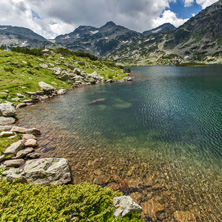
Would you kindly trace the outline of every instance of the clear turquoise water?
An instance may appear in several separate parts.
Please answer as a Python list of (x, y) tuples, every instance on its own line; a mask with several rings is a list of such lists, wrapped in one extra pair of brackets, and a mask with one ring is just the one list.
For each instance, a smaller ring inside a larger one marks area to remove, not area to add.
[[(104, 175), (111, 174), (110, 165), (124, 168), (114, 173), (123, 179), (132, 180), (140, 180), (145, 184), (146, 179), (152, 177), (153, 183), (158, 185), (163, 184), (164, 189), (160, 189), (143, 198), (142, 202), (151, 198), (162, 197), (161, 203), (165, 206), (165, 216), (170, 219), (174, 210), (188, 210), (195, 214), (198, 221), (222, 221), (222, 175), (221, 171), (222, 163), (222, 65), (214, 65), (205, 67), (178, 67), (166, 66), (144, 67), (131, 67), (135, 78), (133, 82), (99, 85), (76, 89), (63, 96), (54, 99), (47, 103), (40, 103), (24, 109), (19, 113), (20, 125), (30, 126), (34, 125), (42, 129), (43, 136), (39, 141), (41, 149), (45, 156), (62, 156), (68, 158), (74, 172), (78, 168), (78, 173), (73, 173), (75, 182), (87, 181), (92, 183), (97, 176), (94, 170), (101, 169)], [(93, 161), (98, 158), (100, 164), (90, 165), (89, 161)], [(145, 188), (140, 190), (144, 197), (149, 191)], [(92, 104), (89, 103), (102, 98), (106, 100)], [(128, 171), (133, 167), (135, 168), (131, 175)], [(166, 195), (166, 189), (171, 193), (170, 197)], [(147, 167), (146, 171), (142, 170), (145, 163)]]

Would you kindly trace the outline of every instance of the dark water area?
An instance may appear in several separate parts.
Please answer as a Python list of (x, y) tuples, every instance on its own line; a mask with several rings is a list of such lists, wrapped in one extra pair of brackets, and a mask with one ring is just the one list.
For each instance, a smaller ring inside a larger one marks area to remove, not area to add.
[(131, 67), (135, 78), (133, 82), (110, 84), (104, 84), (75, 89), (66, 95), (58, 97), (48, 102), (40, 103), (20, 110), (18, 114), (19, 120), (19, 125), (29, 127), (33, 126), (41, 129), (42, 135), (39, 139), (40, 148), (43, 157), (64, 157), (68, 159), (73, 173), (74, 183), (87, 182), (110, 187), (115, 190), (120, 190), (125, 194), (129, 194), (146, 209), (151, 206), (156, 209), (154, 214), (146, 213), (147, 220), (160, 221), (175, 221), (173, 214), (177, 211), (189, 211), (194, 215), (197, 221), (222, 221), (222, 85), (222, 65), (214, 65), (205, 67), (180, 67), (166, 66), (144, 67)]

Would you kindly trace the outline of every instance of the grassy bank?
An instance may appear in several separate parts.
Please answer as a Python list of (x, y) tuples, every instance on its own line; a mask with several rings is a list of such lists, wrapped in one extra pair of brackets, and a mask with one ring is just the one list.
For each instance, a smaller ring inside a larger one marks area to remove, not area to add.
[(93, 185), (86, 184), (78, 185), (65, 185), (43, 186), (31, 184), (22, 184), (14, 183), (10, 184), (0, 178), (0, 215), (1, 221), (39, 221), (37, 222), (46, 221), (85, 221), (98, 221), (96, 222), (115, 221), (132, 222), (141, 221), (138, 213), (134, 213), (133, 215), (114, 220), (113, 213), (114, 209), (112, 203), (113, 198), (120, 195), (120, 193), (112, 191), (111, 189), (103, 188)]
[(115, 63), (103, 61), (96, 60), (96, 58), (82, 54), (67, 53), (67, 51), (55, 49), (49, 51), (45, 53), (39, 52), (37, 48), (35, 53), (29, 54), (30, 52), (25, 53), (23, 52), (11, 52), (0, 50), (0, 101), (10, 101), (16, 103), (13, 98), (17, 97), (15, 93), (21, 93), (26, 96), (18, 101), (21, 102), (25, 99), (27, 99), (30, 97), (24, 92), (31, 91), (36, 91), (40, 90), (38, 82), (43, 81), (53, 86), (57, 89), (63, 88), (68, 89), (72, 88), (68, 82), (63, 81), (58, 78), (58, 76), (54, 75), (52, 71), (47, 68), (41, 68), (41, 64), (47, 64), (51, 68), (55, 67), (62, 68), (67, 70), (71, 69), (68, 67), (75, 67), (87, 73), (93, 73), (95, 70), (99, 74), (103, 76), (105, 80), (111, 79), (114, 80), (119, 80), (127, 76), (123, 71), (122, 67), (114, 65)]

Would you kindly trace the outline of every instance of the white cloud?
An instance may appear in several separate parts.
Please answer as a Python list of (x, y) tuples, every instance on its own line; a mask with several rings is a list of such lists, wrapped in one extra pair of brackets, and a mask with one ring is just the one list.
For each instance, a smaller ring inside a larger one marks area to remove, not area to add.
[(195, 0), (184, 0), (184, 5), (185, 7), (189, 7), (193, 5), (194, 1)]
[[(8, 25), (21, 26), (29, 28), (41, 35), (47, 38), (53, 38), (58, 35), (71, 32), (80, 25), (89, 25), (97, 27), (100, 27), (108, 21), (114, 21), (115, 23), (140, 32), (156, 27), (166, 22), (169, 22), (177, 26), (181, 25), (186, 20), (178, 18), (176, 14), (169, 10), (169, 2), (176, 2), (176, 0), (122, 0), (112, 0), (110, 1), (104, 0), (30, 0), (0, 0), (0, 25)], [(203, 0), (197, 0), (200, 4), (204, 6)], [(36, 13), (33, 17), (33, 11)], [(192, 0), (186, 0), (187, 2)]]
[(196, 0), (196, 3), (200, 5), (202, 8), (203, 9), (204, 9), (209, 6), (218, 1), (219, 0)]
[(152, 24), (153, 24), (153, 28), (154, 28), (164, 23), (170, 23), (174, 25), (176, 27), (177, 27), (185, 23), (188, 19), (184, 19), (178, 18), (176, 14), (173, 12), (169, 10), (165, 10), (162, 14), (161, 17), (156, 17), (158, 18), (153, 19)]

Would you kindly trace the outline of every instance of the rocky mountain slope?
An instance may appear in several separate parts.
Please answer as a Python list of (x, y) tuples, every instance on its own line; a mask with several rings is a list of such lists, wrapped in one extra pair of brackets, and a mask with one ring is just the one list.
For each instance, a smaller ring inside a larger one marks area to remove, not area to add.
[(114, 50), (119, 48), (127, 43), (132, 43), (136, 40), (142, 36), (142, 34), (136, 32), (128, 29), (122, 26), (117, 25), (112, 22), (107, 22), (103, 27), (97, 28), (90, 26), (81, 26), (76, 29), (71, 33), (64, 35), (59, 36), (55, 38), (55, 43), (66, 47), (69, 49), (76, 51), (81, 51), (88, 52), (97, 56), (101, 57), (106, 56), (113, 52)]
[(133, 44), (128, 44), (109, 55), (108, 58), (115, 61), (122, 61), (127, 63), (146, 64), (162, 64), (179, 63), (187, 61), (203, 61), (209, 63), (216, 63), (221, 62), (222, 52), (222, 0), (221, 0), (202, 11), (197, 15), (189, 20), (183, 25), (173, 31), (166, 33), (160, 33), (154, 34), (144, 37)]
[(26, 28), (21, 27), (7, 26), (0, 26), (0, 45), (5, 45), (10, 47), (15, 46), (25, 47), (38, 48), (43, 48), (46, 46), (50, 45), (52, 44), (43, 37), (37, 34), (31, 30)]
[(161, 33), (165, 33), (173, 30), (177, 28), (176, 27), (169, 23), (166, 23), (158, 27), (148, 31), (144, 31), (143, 34), (143, 35), (147, 36), (153, 34)]

